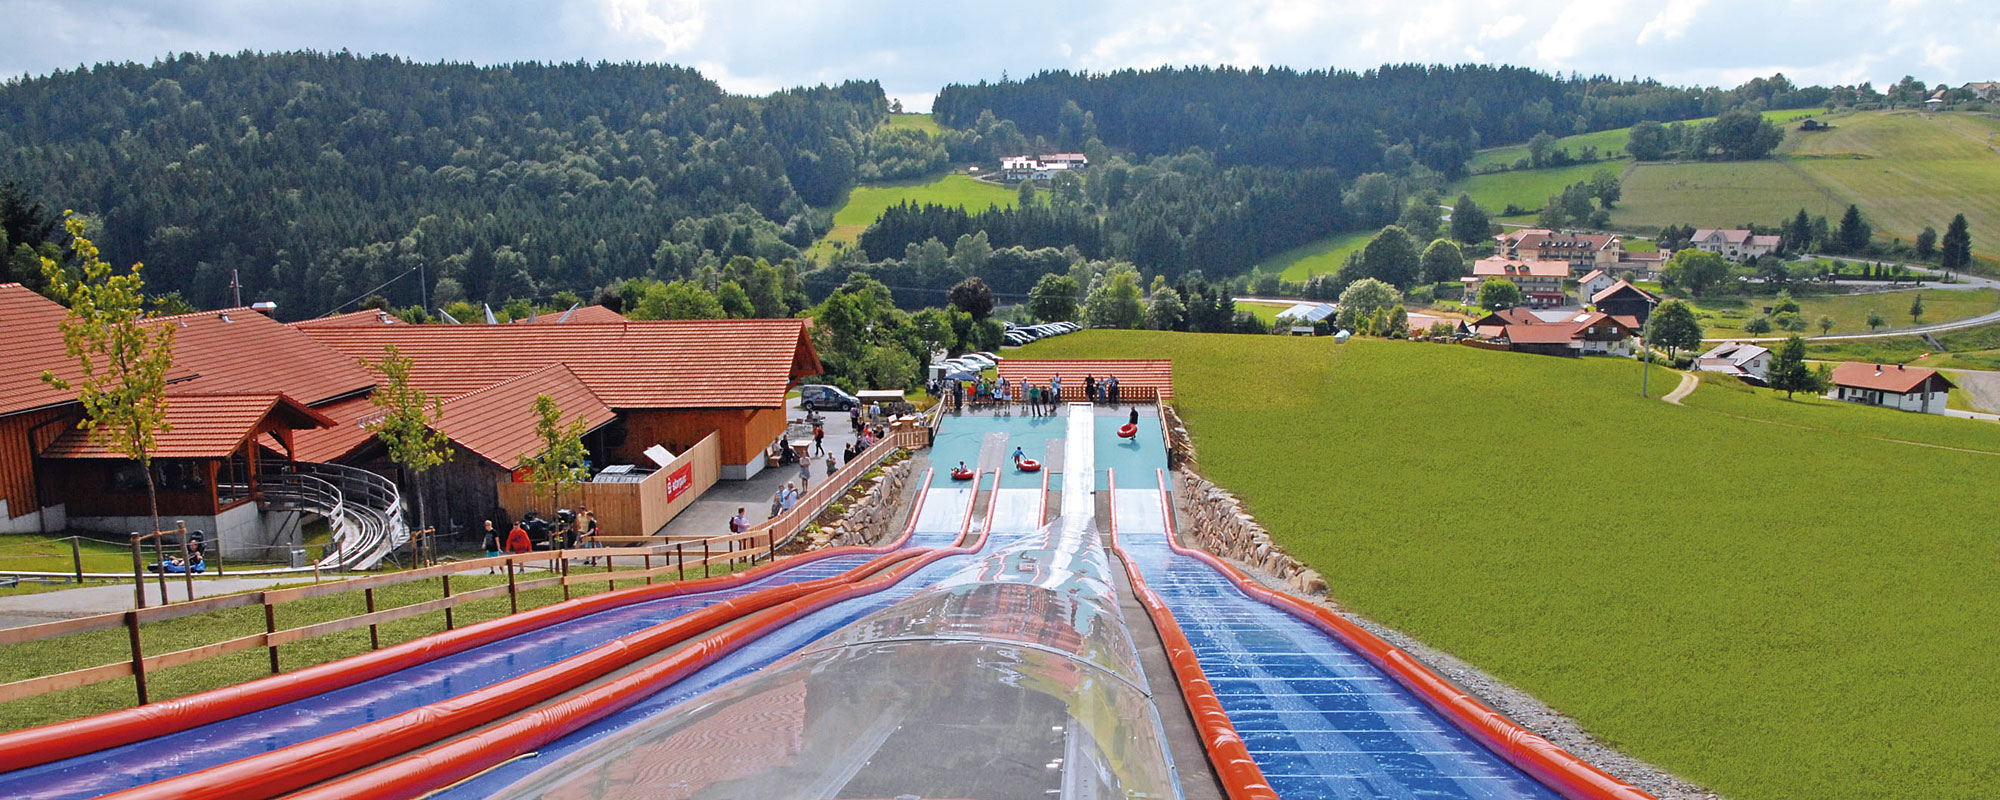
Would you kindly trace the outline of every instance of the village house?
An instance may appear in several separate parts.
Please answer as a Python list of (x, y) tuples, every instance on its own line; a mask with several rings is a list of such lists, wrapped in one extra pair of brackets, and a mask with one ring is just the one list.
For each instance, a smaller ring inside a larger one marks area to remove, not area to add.
[(1616, 284), (1617, 280), (1604, 270), (1599, 269), (1591, 271), (1578, 279), (1578, 297), (1587, 299), (1592, 297)]
[(1467, 298), (1476, 298), (1479, 284), (1492, 277), (1504, 278), (1514, 283), (1520, 288), (1525, 302), (1533, 308), (1556, 307), (1568, 304), (1568, 296), (1564, 290), (1564, 281), (1569, 275), (1569, 264), (1562, 261), (1529, 261), (1495, 256), (1478, 260), (1473, 265), (1472, 275), (1462, 279), (1467, 289)]
[(1743, 342), (1729, 342), (1711, 349), (1697, 357), (1695, 364), (1697, 370), (1721, 373), (1752, 381), (1760, 385), (1767, 381), (1769, 366), (1773, 356), (1769, 349), (1755, 344)]
[(1947, 407), (1948, 392), (1955, 385), (1935, 370), (1895, 365), (1874, 364), (1863, 362), (1842, 362), (1832, 372), (1833, 398), (1845, 401), (1925, 413), (1942, 414)]
[(1412, 312), (1407, 314), (1407, 325), (1409, 336), (1416, 337), (1426, 335), (1441, 322), (1451, 328), (1451, 336), (1460, 338), (1473, 335), (1473, 331), (1465, 319), (1453, 316), (1446, 316), (1416, 312)]
[(1589, 304), (1597, 310), (1629, 321), (1630, 326), (1637, 330), (1643, 330), (1650, 315), (1659, 302), (1659, 298), (1621, 279), (1609, 287), (1588, 296)]
[(1697, 229), (1689, 243), (1700, 250), (1716, 253), (1732, 261), (1741, 262), (1776, 252), (1780, 248), (1781, 238), (1775, 235), (1758, 235), (1744, 229)]
[(1564, 356), (1599, 355), (1630, 356), (1633, 351), (1631, 341), (1638, 333), (1631, 320), (1595, 311), (1581, 311), (1554, 319), (1547, 319), (1525, 309), (1515, 308), (1493, 313), (1472, 322), (1472, 329), (1481, 337), (1506, 345), (1513, 351)]
[(1057, 153), (1040, 156), (1028, 155), (1009, 156), (1001, 158), (1001, 171), (1004, 179), (1010, 181), (1034, 180), (1043, 181), (1051, 179), (1056, 172), (1085, 168), (1088, 164), (1088, 158), (1082, 153)]
[(1969, 82), (1960, 87), (1970, 92), (1983, 101), (1991, 102), (2000, 101), (2000, 82), (1990, 81), (1982, 82)]
[(1566, 231), (1556, 232), (1545, 229), (1526, 229), (1496, 236), (1496, 253), (1507, 258), (1526, 261), (1562, 261), (1568, 263), (1572, 273), (1581, 273), (1589, 270), (1612, 268), (1620, 263), (1625, 253), (1621, 237), (1608, 234), (1589, 234)]

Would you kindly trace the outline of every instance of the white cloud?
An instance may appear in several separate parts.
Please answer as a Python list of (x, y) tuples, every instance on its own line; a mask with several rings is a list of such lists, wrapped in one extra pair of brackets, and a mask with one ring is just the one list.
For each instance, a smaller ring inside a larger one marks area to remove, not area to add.
[(1672, 41), (1682, 37), (1694, 21), (1698, 14), (1706, 4), (1707, 0), (1679, 0), (1679, 2), (1671, 2), (1640, 31), (1636, 42), (1642, 45), (1657, 41)]
[(658, 43), (660, 56), (674, 56), (688, 51), (700, 39), (707, 20), (707, 10), (702, 0), (602, 0), (601, 12), (604, 22), (613, 32)]
[(1502, 17), (1482, 27), (1478, 35), (1480, 41), (1485, 41), (1509, 38), (1522, 29), (1527, 19), (1520, 14), (1511, 14)]
[(1949, 73), (1953, 72), (1959, 55), (1961, 51), (1960, 47), (1952, 44), (1941, 42), (1935, 37), (1926, 37), (1923, 47), (1923, 62), (1937, 70)]
[(1534, 52), (1544, 68), (1555, 69), (1568, 67), (1586, 44), (1590, 44), (1597, 29), (1625, 19), (1623, 4), (1620, 0), (1575, 0), (1559, 12), (1546, 17), (1549, 23), (1544, 34), (1534, 45)]

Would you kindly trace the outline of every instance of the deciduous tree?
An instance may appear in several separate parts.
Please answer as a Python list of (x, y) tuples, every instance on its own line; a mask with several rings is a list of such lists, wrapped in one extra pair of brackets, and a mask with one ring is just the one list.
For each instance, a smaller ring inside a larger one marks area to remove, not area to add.
[(1491, 234), (1491, 222), (1487, 213), (1470, 198), (1469, 194), (1461, 194), (1452, 208), (1451, 235), (1453, 239), (1468, 244), (1485, 243)]
[(1377, 233), (1364, 248), (1361, 255), (1365, 274), (1401, 289), (1410, 286), (1418, 276), (1421, 257), (1415, 242), (1405, 230), (1398, 226), (1387, 226)]
[(1079, 286), (1075, 280), (1064, 274), (1049, 273), (1043, 275), (1030, 290), (1029, 309), (1035, 319), (1046, 322), (1073, 320), (1077, 313)]
[(385, 355), (378, 361), (361, 360), (362, 365), (382, 377), (370, 397), (371, 404), (383, 414), (367, 427), (383, 444), (391, 461), (406, 473), (406, 483), (414, 486), (418, 528), (428, 527), (425, 501), (425, 480), (428, 470), (443, 463), (450, 455), (448, 438), (437, 427), (442, 415), (443, 398), (433, 396), (411, 383), (412, 359), (401, 354), (396, 345), (386, 345)]
[(1806, 347), (1801, 337), (1794, 335), (1789, 337), (1780, 348), (1777, 359), (1767, 373), (1767, 381), (1772, 388), (1785, 391), (1788, 400), (1798, 391), (1817, 393), (1823, 389), (1819, 382), (1819, 376), (1806, 364), (1805, 353)]
[(1425, 250), (1421, 258), (1421, 278), (1423, 283), (1432, 284), (1457, 280), (1465, 274), (1464, 258), (1459, 247), (1448, 239), (1435, 239)]
[(588, 454), (581, 439), (586, 432), (586, 424), (581, 418), (564, 423), (562, 411), (553, 396), (539, 393), (532, 402), (531, 409), (536, 418), (535, 433), (541, 448), (534, 454), (521, 456), (518, 463), (529, 470), (530, 479), (540, 491), (549, 492), (553, 505), (560, 505), (561, 491), (579, 484), (588, 477), (585, 462)]
[(119, 276), (100, 256), (97, 246), (87, 238), (83, 220), (71, 214), (63, 223), (71, 238), (69, 247), (76, 265), (74, 273), (46, 257), (40, 259), (43, 278), (51, 295), (69, 308), (59, 325), (67, 355), (78, 363), (78, 376), (74, 381), (44, 370), (41, 380), (60, 390), (75, 390), (83, 411), (82, 428), (91, 442), (139, 464), (144, 471), (153, 530), (160, 530), (156, 482), (151, 460), (159, 434), (169, 430), (165, 389), (173, 360), (174, 326), (145, 323), (146, 298), (140, 264), (136, 262), (128, 273)]
[(1649, 345), (1668, 347), (1670, 358), (1680, 349), (1696, 348), (1700, 345), (1703, 332), (1691, 305), (1681, 300), (1667, 300), (1659, 305), (1649, 319), (1650, 333)]
[(1480, 284), (1477, 296), (1479, 306), (1489, 311), (1495, 311), (1520, 305), (1522, 295), (1518, 285), (1504, 278), (1490, 277)]
[(1718, 254), (1692, 248), (1684, 248), (1676, 252), (1663, 269), (1663, 277), (1667, 283), (1686, 290), (1695, 297), (1701, 297), (1706, 289), (1726, 278), (1729, 271), (1728, 262)]
[(974, 320), (984, 320), (991, 312), (995, 304), (993, 292), (983, 279), (976, 276), (966, 279), (953, 286), (948, 292), (948, 298), (952, 305), (971, 315)]

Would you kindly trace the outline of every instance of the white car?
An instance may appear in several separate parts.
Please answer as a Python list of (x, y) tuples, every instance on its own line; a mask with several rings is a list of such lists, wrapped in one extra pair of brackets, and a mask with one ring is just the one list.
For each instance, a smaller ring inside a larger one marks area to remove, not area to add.
[(1029, 335), (1018, 331), (1010, 331), (1002, 338), (1005, 344), (1018, 347), (1035, 341), (1035, 337)]
[(970, 364), (976, 364), (980, 370), (994, 368), (998, 363), (977, 354), (966, 354), (960, 356), (957, 360), (963, 363)]
[(976, 355), (997, 363), (1004, 360), (1004, 358), (991, 352), (985, 351), (977, 351), (971, 355)]

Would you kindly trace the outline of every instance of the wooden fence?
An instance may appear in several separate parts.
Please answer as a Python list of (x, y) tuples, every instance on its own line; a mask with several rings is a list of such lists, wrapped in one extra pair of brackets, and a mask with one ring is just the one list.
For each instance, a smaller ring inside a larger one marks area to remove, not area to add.
[[(268, 649), (270, 672), (281, 672), (279, 646), (361, 627), (370, 629), (370, 649), (380, 649), (379, 624), (442, 610), (447, 630), (456, 628), (452, 610), (461, 604), (504, 595), (510, 599), (509, 614), (520, 612), (519, 592), (559, 585), (567, 601), (570, 586), (642, 579), (647, 583), (671, 574), (680, 579), (697, 569), (706, 577), (714, 566), (756, 561), (774, 553), (767, 533), (748, 533), (696, 541), (635, 547), (597, 548), (551, 551), (475, 559), (400, 572), (303, 586), (206, 598), (125, 612), (97, 615), (0, 630), (0, 645), (41, 641), (76, 634), (120, 628), (129, 630), (130, 659), (0, 685), (0, 703), (126, 677), (133, 678), (138, 704), (148, 704), (147, 674), (160, 670), (246, 650)], [(142, 647), (141, 626), (196, 614), (257, 605), (263, 606), (266, 631), (168, 653), (147, 654)], [(363, 592), (366, 613), (287, 629), (276, 628), (277, 609), (286, 603), (352, 591)], [(374, 598), (377, 588), (430, 580), (440, 582), (440, 598), (378, 611)], [(508, 576), (505, 584), (454, 593), (453, 576), (502, 567)], [(603, 559), (610, 571), (570, 574), (570, 563), (587, 559)], [(529, 567), (546, 567), (547, 576), (521, 580)]]
[(610, 536), (649, 536), (655, 534), (719, 480), (720, 458), (719, 434), (713, 432), (665, 466), (635, 483), (584, 483), (562, 492), (554, 498), (531, 483), (503, 483), (498, 485), (499, 503), (512, 518), (519, 519), (531, 510), (551, 519), (556, 508), (591, 509), (599, 523), (599, 530)]

